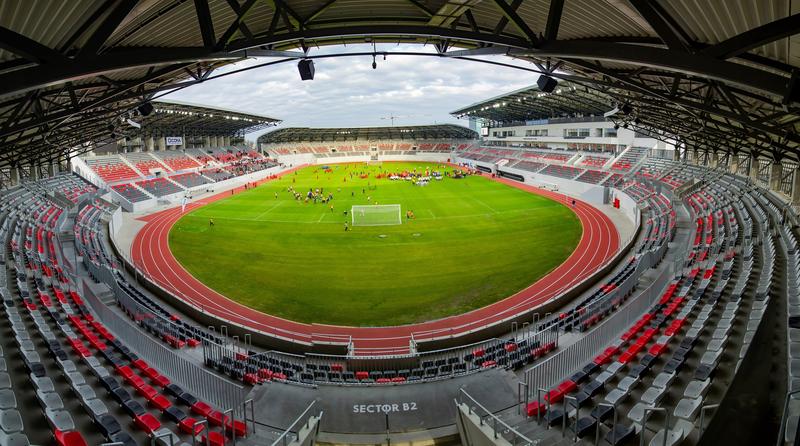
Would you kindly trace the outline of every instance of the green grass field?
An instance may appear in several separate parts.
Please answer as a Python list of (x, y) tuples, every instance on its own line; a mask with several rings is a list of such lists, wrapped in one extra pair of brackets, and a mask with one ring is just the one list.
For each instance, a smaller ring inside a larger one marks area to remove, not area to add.
[[(582, 230), (579, 221), (570, 209), (553, 201), (481, 177), (447, 178), (422, 187), (406, 182), (374, 178), (378, 172), (433, 168), (437, 165), (422, 163), (385, 163), (381, 165), (350, 164), (332, 165), (330, 174), (315, 165), (250, 190), (210, 204), (187, 214), (172, 229), (169, 237), (172, 253), (195, 277), (226, 296), (258, 310), (295, 321), (358, 326), (396, 325), (435, 319), (472, 310), (502, 299), (524, 288), (563, 262), (577, 246)], [(380, 204), (401, 204), (403, 224), (387, 226), (356, 226), (345, 232), (343, 224), (352, 218), (342, 213), (353, 205), (368, 205), (367, 198)], [(299, 201), (286, 189), (291, 186), (301, 194), (318, 187), (335, 195), (330, 204)], [(368, 180), (349, 175), (355, 171), (369, 172)], [(405, 219), (406, 210), (414, 210), (415, 220)]]

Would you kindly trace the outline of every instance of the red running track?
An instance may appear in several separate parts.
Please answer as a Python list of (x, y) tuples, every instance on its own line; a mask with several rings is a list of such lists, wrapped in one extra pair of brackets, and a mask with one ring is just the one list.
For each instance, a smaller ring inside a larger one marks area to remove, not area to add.
[[(408, 353), (412, 334), (415, 341), (464, 334), (508, 319), (520, 313), (527, 312), (545, 303), (588, 278), (597, 270), (611, 261), (619, 249), (619, 234), (611, 221), (603, 212), (578, 199), (573, 209), (582, 224), (583, 232), (575, 251), (557, 268), (531, 285), (507, 298), (471, 312), (417, 324), (385, 327), (350, 327), (299, 323), (256, 311), (229, 299), (203, 284), (182, 267), (169, 250), (168, 236), (170, 229), (182, 215), (180, 206), (155, 213), (141, 218), (146, 223), (135, 237), (131, 249), (134, 264), (152, 280), (163, 288), (197, 308), (222, 320), (284, 339), (307, 343), (345, 343), (352, 340), (356, 353), (363, 355), (387, 355)], [(570, 205), (570, 198), (560, 194), (502, 178), (494, 178), (499, 182)], [(229, 191), (187, 204), (187, 212), (231, 195)]]

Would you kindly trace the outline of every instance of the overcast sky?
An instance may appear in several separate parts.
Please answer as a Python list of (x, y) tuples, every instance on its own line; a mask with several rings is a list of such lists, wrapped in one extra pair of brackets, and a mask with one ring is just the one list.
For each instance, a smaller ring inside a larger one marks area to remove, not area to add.
[[(315, 60), (316, 73), (314, 81), (301, 81), (294, 62), (259, 68), (227, 76), (184, 89), (162, 98), (179, 100), (261, 114), (282, 119), (282, 126), (328, 127), (387, 126), (391, 124), (390, 115), (398, 116), (394, 125), (416, 125), (438, 123), (454, 123), (467, 126), (469, 121), (456, 119), (448, 113), (469, 104), (533, 84), (538, 76), (534, 73), (476, 62), (421, 56), (389, 55), (385, 61), (379, 55), (377, 70), (372, 70), (372, 56), (342, 57)], [(312, 49), (311, 54), (371, 51), (372, 46), (351, 45)], [(431, 47), (392, 45), (378, 45), (377, 51), (397, 51), (434, 52)], [(262, 63), (270, 59), (246, 60), (220, 70), (216, 74)], [(507, 57), (497, 56), (484, 59), (532, 67), (524, 62), (516, 62)], [(253, 139), (257, 134), (250, 134), (247, 139)]]

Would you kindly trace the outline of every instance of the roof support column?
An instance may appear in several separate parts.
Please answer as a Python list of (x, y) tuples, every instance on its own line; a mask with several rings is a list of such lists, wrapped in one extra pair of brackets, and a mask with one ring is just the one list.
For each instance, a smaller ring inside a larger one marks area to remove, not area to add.
[(164, 136), (162, 135), (163, 136), (159, 136), (157, 140), (157, 150), (162, 151), (166, 150), (166, 141)]
[(204, 136), (203, 138), (204, 144), (203, 144), (205, 148), (211, 147), (211, 140), (209, 136)]
[(186, 147), (186, 136), (187, 135), (183, 134), (181, 136), (181, 143), (179, 147), (177, 148), (180, 150), (185, 151)]
[(19, 173), (18, 167), (14, 166), (10, 168), (10, 184), (11, 186), (15, 186), (19, 184), (20, 173)]
[(35, 181), (39, 179), (39, 172), (38, 165), (33, 161), (29, 163), (30, 177), (31, 181)]
[(738, 174), (738, 173), (740, 162), (739, 158), (738, 153), (731, 153), (729, 156), (729, 172), (732, 174)]
[(778, 161), (773, 161), (770, 167), (770, 174), (769, 185), (770, 189), (776, 192), (779, 192), (781, 188), (781, 182), (783, 170), (782, 162)]
[(47, 169), (49, 177), (50, 176), (54, 176), (57, 172), (56, 167), (57, 163), (58, 162), (51, 159), (51, 160), (48, 161)]
[(750, 156), (750, 164), (748, 174), (750, 178), (754, 183), (758, 184), (758, 176), (759, 158), (757, 154), (755, 154)]
[(792, 205), (796, 206), (800, 205), (800, 173), (796, 167), (793, 175), (792, 186), (792, 194), (791, 199)]
[(231, 140), (229, 136), (223, 136), (223, 145), (227, 147), (231, 145)]
[(710, 155), (710, 168), (714, 168), (718, 167), (719, 159), (718, 153), (716, 151), (712, 151)]
[(149, 136), (144, 137), (145, 150), (149, 152), (151, 152), (155, 151), (155, 146), (154, 137), (151, 135), (147, 135)]

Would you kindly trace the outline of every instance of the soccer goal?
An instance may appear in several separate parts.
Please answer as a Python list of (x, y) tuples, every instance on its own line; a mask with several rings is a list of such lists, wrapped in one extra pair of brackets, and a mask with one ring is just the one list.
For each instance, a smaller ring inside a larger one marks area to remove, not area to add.
[(401, 212), (401, 206), (398, 204), (390, 205), (356, 205), (352, 206), (351, 210), (352, 226), (358, 226), (398, 225), (402, 223)]

